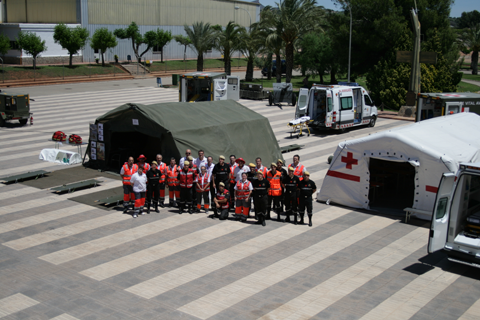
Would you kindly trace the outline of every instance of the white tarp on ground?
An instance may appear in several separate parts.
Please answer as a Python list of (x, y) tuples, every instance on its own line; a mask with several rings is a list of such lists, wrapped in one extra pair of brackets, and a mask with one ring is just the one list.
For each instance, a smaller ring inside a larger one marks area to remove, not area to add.
[(68, 165), (82, 163), (82, 158), (80, 154), (74, 152), (58, 149), (52, 149), (48, 148), (42, 150), (39, 156), (40, 161), (41, 160)]
[[(456, 172), (461, 162), (480, 162), (480, 116), (473, 113), (460, 113), (443, 117), (434, 118), (398, 128), (372, 134), (367, 137), (341, 142), (334, 154), (331, 165), (325, 177), (317, 198), (318, 201), (328, 201), (356, 208), (362, 208), (369, 209), (369, 198), (370, 179), (369, 166), (370, 158), (392, 161), (408, 162), (415, 167), (415, 189), (414, 202), (411, 207), (415, 209), (432, 212), (439, 182), (444, 172)], [(430, 220), (430, 216), (415, 214), (419, 218)]]

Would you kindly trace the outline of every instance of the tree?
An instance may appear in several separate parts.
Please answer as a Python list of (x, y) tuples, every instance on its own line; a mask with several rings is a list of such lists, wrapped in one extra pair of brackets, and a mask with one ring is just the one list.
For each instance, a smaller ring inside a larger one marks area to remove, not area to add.
[(185, 61), (186, 55), (186, 51), (188, 46), (191, 45), (191, 41), (189, 38), (182, 35), (176, 35), (173, 37), (176, 42), (184, 46), (184, 63)]
[(166, 45), (173, 39), (172, 35), (170, 31), (165, 31), (161, 29), (157, 29), (156, 32), (156, 46), (159, 48), (161, 48), (161, 62), (163, 62), (164, 53), (163, 49), (165, 45)]
[(261, 48), (264, 44), (264, 40), (261, 35), (258, 24), (251, 24), (250, 30), (242, 29), (240, 36), (240, 47), (242, 52), (247, 58), (247, 67), (245, 79), (247, 81), (253, 81), (254, 66), (255, 60)]
[(316, 0), (280, 0), (278, 7), (278, 9), (268, 6), (263, 9), (266, 11), (266, 19), (272, 21), (271, 25), (275, 28), (277, 34), (283, 41), (285, 45), (286, 73), (286, 82), (291, 82), (294, 57), (294, 47), (299, 37), (315, 29), (318, 25), (318, 21), (323, 19), (323, 10), (316, 6)]
[(474, 11), (467, 12), (463, 12), (460, 17), (456, 19), (457, 25), (459, 29), (471, 28), (475, 26), (480, 23), (480, 12), (476, 10), (472, 10)]
[(55, 26), (53, 38), (54, 38), (54, 42), (60, 44), (62, 48), (67, 50), (70, 56), (69, 59), (69, 66), (72, 66), (73, 55), (78, 53), (78, 51), (84, 47), (89, 36), (89, 31), (85, 28), (78, 26), (75, 28), (69, 28), (64, 24), (59, 24)]
[(24, 32), (20, 31), (17, 37), (17, 41), (19, 48), (26, 52), (28, 54), (32, 56), (33, 60), (33, 65), (36, 69), (36, 60), (39, 55), (43, 52), (47, 50), (47, 48), (45, 40), (42, 41), (41, 38), (34, 33), (28, 32)]
[(480, 47), (480, 23), (472, 27), (465, 29), (463, 33), (461, 34), (460, 38), (464, 53), (472, 52), (471, 58), (472, 64), (472, 75), (478, 75), (478, 63)]
[(259, 25), (259, 37), (264, 40), (264, 48), (267, 53), (267, 61), (266, 65), (268, 72), (268, 79), (271, 80), (272, 70), (271, 66), (272, 64), (272, 53), (275, 54), (276, 62), (276, 70), (280, 72), (276, 72), (276, 82), (281, 84), (281, 69), (282, 71), (281, 62), (281, 51), (285, 46), (283, 40), (277, 30), (281, 29), (281, 22), (277, 11), (270, 8), (266, 7), (261, 13)]
[(224, 58), (224, 70), (227, 75), (231, 75), (231, 59), (234, 51), (240, 49), (240, 36), (244, 28), (240, 26), (232, 21), (230, 21), (224, 29), (219, 25), (211, 27), (216, 31), (215, 36), (215, 48), (221, 52)]
[[(118, 29), (114, 30), (114, 34), (117, 38), (124, 39), (130, 39), (132, 44), (132, 48), (134, 52), (136, 58), (139, 63), (143, 55), (156, 45), (157, 41), (157, 35), (155, 31), (148, 31), (143, 35), (139, 32), (139, 28), (135, 22), (132, 22), (127, 28), (123, 29)], [(140, 55), (139, 50), (140, 46), (144, 44), (148, 46)]]
[(189, 46), (192, 50), (196, 52), (197, 56), (197, 71), (203, 71), (203, 67), (204, 53), (213, 48), (215, 44), (215, 38), (216, 32), (212, 28), (209, 23), (197, 22), (194, 22), (191, 28), (185, 24), (184, 28), (186, 33), (191, 42)]
[(102, 58), (102, 66), (105, 66), (104, 58), (104, 54), (108, 48), (112, 48), (116, 47), (118, 43), (116, 38), (114, 34), (106, 28), (98, 28), (100, 29), (96, 29), (94, 35), (92, 36), (91, 43), (91, 47), (96, 50), (100, 50)]
[(332, 49), (332, 40), (324, 33), (309, 33), (302, 38), (299, 44), (301, 52), (298, 56), (298, 62), (307, 73), (320, 76), (320, 83), (324, 83), (323, 76), (324, 74), (331, 65), (333, 61), (334, 53)]
[(0, 36), (0, 52), (3, 56), (4, 55), (9, 51), (11, 47), (10, 46), (10, 41), (8, 37), (2, 34)]

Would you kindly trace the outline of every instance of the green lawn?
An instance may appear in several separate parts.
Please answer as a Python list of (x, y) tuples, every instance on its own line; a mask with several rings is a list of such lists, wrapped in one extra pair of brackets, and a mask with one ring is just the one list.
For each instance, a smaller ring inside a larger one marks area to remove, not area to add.
[[(273, 83), (277, 82), (273, 76), (271, 80), (269, 80), (268, 81), (266, 77), (262, 78), (252, 80), (254, 81), (248, 82), (242, 81), (242, 83), (255, 84), (262, 84), (264, 88), (273, 88)], [(291, 82), (294, 89), (298, 89), (303, 87), (303, 82), (304, 76), (293, 76)], [(311, 86), (315, 83), (318, 84), (321, 82), (319, 76), (315, 77), (309, 76), (309, 86)], [(363, 77), (356, 79), (358, 84), (366, 88), (366, 79)], [(330, 84), (330, 75), (324, 75), (324, 84)], [(336, 81), (347, 81), (347, 78), (343, 76), (339, 76)], [(286, 81), (286, 77), (282, 77), (282, 82)]]
[[(23, 66), (5, 67), (4, 71), (5, 75), (4, 79), (7, 80), (42, 79), (51, 78), (58, 78), (74, 76), (89, 76), (104, 75), (123, 74), (126, 72), (121, 69), (112, 65), (106, 65), (103, 68), (101, 64), (92, 64), (88, 65), (75, 65), (71, 67), (65, 66), (38, 66), (35, 71), (32, 66)], [(3, 80), (3, 75), (1, 75), (1, 80)]]
[(474, 80), (479, 81), (480, 81), (480, 75), (465, 74), (465, 72), (462, 77), (462, 79)]
[[(148, 67), (151, 72), (155, 72), (172, 71), (178, 70), (180, 72), (196, 70), (197, 60), (186, 60), (184, 63), (183, 60), (171, 60), (162, 62), (155, 61)], [(220, 68), (223, 73), (224, 61), (221, 59), (204, 59), (204, 69)], [(235, 68), (242, 67), (246, 67), (247, 63), (246, 59), (240, 58), (234, 58), (231, 63), (232, 71), (235, 71)]]
[(476, 92), (480, 91), (480, 86), (478, 86), (464, 82), (462, 81), (457, 87), (457, 91), (460, 92)]

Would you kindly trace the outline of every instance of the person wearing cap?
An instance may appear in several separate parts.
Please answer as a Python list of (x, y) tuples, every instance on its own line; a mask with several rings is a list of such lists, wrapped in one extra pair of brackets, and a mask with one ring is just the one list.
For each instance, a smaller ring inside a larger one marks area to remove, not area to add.
[(205, 165), (202, 165), (200, 174), (198, 174), (195, 180), (196, 188), (197, 208), (197, 212), (200, 212), (201, 208), (202, 198), (204, 202), (204, 204), (205, 213), (208, 213), (209, 205), (210, 178), (210, 176), (207, 171)]
[(146, 198), (147, 208), (147, 212), (149, 215), (152, 204), (152, 195), (153, 197), (153, 204), (155, 212), (159, 213), (158, 207), (160, 195), (160, 180), (162, 173), (158, 169), (157, 162), (153, 161), (151, 164), (150, 170), (148, 170), (146, 174), (148, 181), (147, 185)]
[(235, 169), (238, 165), (236, 161), (236, 156), (234, 155), (230, 155), (229, 160), (230, 158), (230, 162), (229, 164), (230, 168), (231, 176), (229, 187), (230, 194), (232, 195), (230, 198), (230, 210), (233, 210), (235, 206), (234, 197), (235, 192), (234, 188), (236, 183), (235, 175), (234, 171)]
[(230, 167), (229, 165), (225, 163), (225, 156), (221, 155), (220, 154), (218, 163), (216, 164), (215, 165), (212, 171), (212, 175), (213, 187), (216, 190), (221, 182), (224, 184), (224, 188), (229, 191), (231, 173), (230, 171)]
[(235, 205), (236, 203), (235, 212), (235, 216), (243, 221), (246, 221), (249, 215), (250, 205), (250, 198), (253, 188), (252, 184), (247, 178), (247, 172), (242, 172), (242, 179), (236, 183), (235, 188)]
[(267, 219), (271, 219), (270, 214), (272, 206), (273, 201), (273, 210), (277, 215), (277, 221), (281, 221), (280, 216), (281, 213), (280, 202), (282, 195), (282, 187), (281, 183), (282, 179), (282, 174), (279, 170), (278, 172), (276, 163), (271, 163), (271, 170), (268, 172), (266, 177), (269, 182), (270, 186), (269, 193), (268, 191), (268, 196)]
[(157, 154), (156, 157), (157, 168), (160, 172), (161, 173), (159, 181), (159, 203), (160, 207), (164, 208), (165, 196), (166, 179), (168, 175), (167, 166), (162, 160), (163, 160), (163, 156), (161, 154)]
[(179, 165), (182, 170), (184, 166), (184, 162), (187, 161), (188, 161), (188, 157), (191, 156), (192, 153), (190, 149), (187, 149), (185, 153), (185, 157), (182, 157), (179, 162)]
[(131, 180), (132, 185), (135, 196), (134, 211), (133, 218), (137, 218), (139, 214), (145, 214), (143, 210), (145, 203), (145, 197), (147, 181), (147, 177), (144, 171), (144, 167), (140, 165), (138, 167), (138, 171), (132, 175)]
[(137, 159), (138, 163), (136, 164), (139, 166), (143, 166), (144, 168), (144, 173), (146, 174), (150, 168), (150, 165), (146, 162), (147, 158), (142, 153)]
[(123, 200), (124, 212), (125, 214), (130, 206), (134, 207), (135, 194), (134, 196), (133, 188), (131, 183), (131, 179), (132, 175), (138, 171), (138, 165), (134, 163), (134, 157), (129, 157), (127, 162), (123, 165), (120, 171), (121, 176), (123, 181), (123, 191), (124, 195)]
[[(226, 186), (223, 182), (219, 182), (217, 186), (216, 195), (215, 193), (214, 201), (213, 199), (215, 205), (213, 207), (214, 215), (211, 217), (214, 218), (219, 217), (220, 220), (224, 220), (228, 218), (229, 210), (229, 203), (230, 195), (229, 191), (225, 188)], [(220, 216), (218, 213), (220, 210)]]
[(180, 191), (178, 177), (180, 169), (180, 167), (176, 165), (176, 161), (174, 157), (173, 156), (170, 160), (170, 165), (166, 168), (167, 172), (167, 183), (169, 191), (169, 207), (174, 207), (177, 205), (175, 201), (180, 199)]
[(285, 187), (285, 199), (284, 197), (285, 205), (286, 217), (285, 222), (290, 222), (290, 215), (293, 214), (294, 216), (294, 223), (297, 224), (297, 204), (298, 202), (297, 197), (297, 193), (298, 185), (300, 181), (294, 174), (294, 170), (291, 166), (288, 169), (288, 176), (283, 178), (282, 183), (284, 189)]
[[(277, 172), (278, 170), (281, 174), (281, 179), (282, 179), (288, 176), (288, 172), (283, 168), (284, 162), (280, 159), (278, 159), (277, 162)], [(285, 193), (285, 190), (282, 185), (282, 194), (280, 198), (280, 212), (283, 212), (285, 200), (284, 202)]]
[(179, 213), (182, 214), (185, 209), (188, 208), (188, 212), (191, 214), (193, 213), (192, 208), (192, 189), (194, 184), (195, 176), (194, 171), (189, 168), (190, 162), (187, 160), (185, 160), (183, 169), (180, 171), (179, 176), (180, 194), (179, 209)]
[(309, 220), (309, 226), (312, 227), (312, 196), (316, 191), (316, 186), (314, 181), (310, 180), (310, 174), (307, 170), (304, 173), (304, 179), (300, 182), (298, 187), (300, 191), (299, 204), (300, 224), (304, 224), (304, 219), (305, 209), (306, 207)]
[(254, 190), (253, 199), (254, 199), (255, 213), (258, 218), (258, 222), (264, 226), (266, 225), (265, 219), (266, 220), (268, 201), (268, 195), (270, 188), (270, 184), (268, 180), (264, 179), (263, 172), (258, 170), (257, 177), (252, 184)]

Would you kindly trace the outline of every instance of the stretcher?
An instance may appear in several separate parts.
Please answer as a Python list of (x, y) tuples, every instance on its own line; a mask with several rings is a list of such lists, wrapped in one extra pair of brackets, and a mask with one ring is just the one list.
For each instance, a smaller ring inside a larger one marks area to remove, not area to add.
[(304, 116), (297, 119), (291, 120), (288, 125), (292, 130), (290, 133), (290, 137), (298, 131), (297, 139), (304, 134), (302, 134), (303, 129), (306, 129), (308, 132), (308, 136), (310, 136), (309, 124), (313, 122), (313, 121), (312, 119), (311, 121), (309, 116)]
[(68, 184), (63, 185), (61, 186), (52, 188), (49, 190), (55, 191), (55, 193), (65, 193), (63, 192), (73, 193), (75, 190), (88, 188), (93, 187), (95, 187), (100, 183), (104, 181), (94, 180), (96, 179), (91, 179), (89, 180), (84, 181)]
[(17, 183), (17, 182), (26, 180), (31, 179), (35, 179), (35, 180), (42, 177), (50, 172), (42, 170), (38, 170), (40, 171), (29, 172), (24, 174), (16, 175), (5, 177), (0, 179), (0, 181), (6, 184), (13, 183)]
[(98, 200), (95, 200), (96, 203), (102, 204), (105, 206), (113, 205), (113, 204), (118, 206), (121, 202), (122, 204), (124, 200), (123, 199), (124, 195), (123, 194), (119, 194), (119, 195), (110, 196), (106, 198)]

